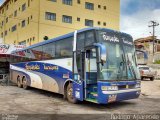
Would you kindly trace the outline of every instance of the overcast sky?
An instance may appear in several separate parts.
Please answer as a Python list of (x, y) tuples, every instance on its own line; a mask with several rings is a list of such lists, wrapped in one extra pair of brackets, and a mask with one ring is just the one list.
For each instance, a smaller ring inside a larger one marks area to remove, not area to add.
[[(152, 34), (152, 28), (150, 28), (148, 27), (149, 23), (149, 21), (154, 20), (160, 23), (160, 0), (121, 0), (121, 25), (120, 30), (127, 33), (131, 34), (133, 37), (135, 39), (148, 36)], [(157, 28), (156, 26), (156, 34), (160, 39), (160, 24)], [(6, 0), (0, 0), (0, 4), (1, 4)]]
[[(160, 23), (160, 0), (121, 0), (121, 31), (126, 32), (132, 35), (134, 39), (142, 37), (144, 37), (148, 36), (152, 34), (152, 28), (150, 28), (147, 26), (151, 23), (148, 22), (152, 20), (159, 22)], [(156, 34), (160, 39), (160, 25), (157, 27), (156, 28)]]

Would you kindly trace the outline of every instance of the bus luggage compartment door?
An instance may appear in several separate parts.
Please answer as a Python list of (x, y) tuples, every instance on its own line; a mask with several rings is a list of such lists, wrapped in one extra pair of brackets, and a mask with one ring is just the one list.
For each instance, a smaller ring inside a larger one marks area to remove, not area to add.
[(82, 101), (83, 101), (83, 97), (84, 99), (83, 94), (84, 90), (83, 92), (84, 82), (82, 81), (74, 81), (73, 84), (73, 98), (74, 96), (77, 100)]

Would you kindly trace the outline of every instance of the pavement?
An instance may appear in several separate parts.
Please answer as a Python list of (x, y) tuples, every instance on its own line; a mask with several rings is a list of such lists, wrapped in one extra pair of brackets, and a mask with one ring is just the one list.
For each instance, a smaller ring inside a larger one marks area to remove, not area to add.
[[(160, 80), (148, 81), (150, 80), (143, 80), (141, 84), (142, 88), (142, 92), (140, 97), (137, 99), (108, 104), (109, 105), (100, 105), (88, 102), (81, 102), (78, 104), (74, 104), (67, 102), (69, 101), (64, 100), (62, 95), (57, 94), (45, 91), (32, 88), (28, 90), (25, 90), (16, 86), (0, 86), (0, 114), (4, 115), (6, 114), (13, 115), (17, 114), (19, 115), (23, 114), (28, 115), (45, 115), (49, 114), (51, 115), (55, 114), (62, 115), (70, 115), (68, 114), (77, 115), (87, 115), (84, 119), (89, 117), (88, 115), (100, 115), (127, 114), (160, 114)], [(159, 118), (160, 120), (160, 115)]]

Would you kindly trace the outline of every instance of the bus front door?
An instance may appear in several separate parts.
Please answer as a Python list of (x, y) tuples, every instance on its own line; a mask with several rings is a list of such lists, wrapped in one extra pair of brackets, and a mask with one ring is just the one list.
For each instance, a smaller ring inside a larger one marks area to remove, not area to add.
[(75, 98), (80, 101), (83, 101), (84, 99), (84, 71), (83, 73), (84, 69), (84, 59), (85, 53), (80, 51), (76, 51), (78, 52), (74, 52), (73, 65), (74, 83), (73, 81), (73, 94), (74, 98)]
[(97, 90), (97, 55), (96, 48), (88, 48), (87, 50), (86, 48), (85, 54), (86, 52), (85, 56), (85, 60), (84, 75), (85, 79), (83, 80), (85, 80), (84, 84), (85, 88), (85, 96), (86, 100), (96, 102), (97, 100), (97, 95), (98, 97)]
[(82, 52), (78, 52), (74, 53), (74, 62), (73, 67), (74, 65), (74, 74), (73, 91), (73, 96), (77, 99), (81, 101), (84, 99), (88, 101), (96, 101), (97, 95), (97, 59), (96, 54), (97, 56), (96, 49), (97, 48), (89, 48)]

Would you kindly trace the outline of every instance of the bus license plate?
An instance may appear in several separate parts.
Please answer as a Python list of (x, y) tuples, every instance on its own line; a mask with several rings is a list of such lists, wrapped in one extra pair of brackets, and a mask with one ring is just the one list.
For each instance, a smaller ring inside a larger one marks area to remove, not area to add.
[(108, 103), (113, 102), (115, 102), (117, 97), (117, 95), (109, 95), (108, 102)]

